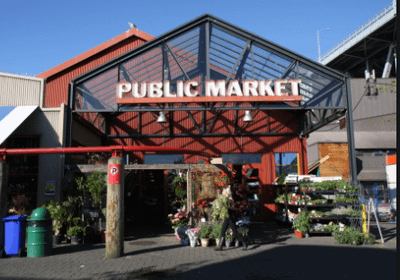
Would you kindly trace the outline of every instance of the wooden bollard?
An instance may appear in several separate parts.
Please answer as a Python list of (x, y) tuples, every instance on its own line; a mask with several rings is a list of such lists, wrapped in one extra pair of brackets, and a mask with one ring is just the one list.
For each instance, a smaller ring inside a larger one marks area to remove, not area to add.
[(108, 173), (107, 196), (107, 209), (106, 213), (107, 217), (106, 224), (106, 244), (105, 259), (111, 259), (121, 257), (124, 253), (124, 160), (120, 157), (111, 157), (108, 161)]

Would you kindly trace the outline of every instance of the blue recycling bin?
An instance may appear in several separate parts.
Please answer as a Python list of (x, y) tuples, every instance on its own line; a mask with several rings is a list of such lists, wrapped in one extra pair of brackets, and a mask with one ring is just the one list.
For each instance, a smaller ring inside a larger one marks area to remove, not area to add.
[(13, 256), (17, 256), (22, 257), (24, 253), (25, 247), (25, 235), (26, 231), (25, 227), (27, 215), (17, 215), (15, 216), (11, 216), (3, 218), (4, 238), (4, 251), (6, 255)]

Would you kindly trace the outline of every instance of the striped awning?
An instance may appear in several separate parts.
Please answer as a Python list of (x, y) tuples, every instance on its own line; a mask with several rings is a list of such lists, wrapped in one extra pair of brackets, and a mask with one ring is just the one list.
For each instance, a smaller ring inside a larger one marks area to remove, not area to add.
[(0, 145), (27, 119), (35, 110), (39, 106), (0, 106)]

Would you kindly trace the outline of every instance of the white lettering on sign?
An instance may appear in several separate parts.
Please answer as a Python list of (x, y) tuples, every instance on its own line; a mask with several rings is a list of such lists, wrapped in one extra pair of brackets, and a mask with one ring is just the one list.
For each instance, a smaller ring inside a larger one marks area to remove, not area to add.
[[(224, 80), (209, 80), (205, 82), (205, 96), (211, 97), (224, 96), (235, 96), (239, 97), (244, 96), (299, 96), (299, 86), (301, 83), (301, 79), (280, 79), (278, 80), (242, 80), (241, 82), (237, 80), (232, 80), (228, 82)], [(145, 97), (154, 98), (167, 97), (165, 98), (186, 97), (194, 97), (199, 96), (199, 92), (195, 89), (200, 85), (197, 81), (177, 81), (176, 84), (177, 88), (176, 93), (170, 93), (170, 82), (167, 81), (162, 82), (139, 83), (135, 82), (131, 83), (123, 82), (118, 84), (116, 90), (117, 98), (121, 98), (126, 97), (130, 93), (133, 98), (143, 98)], [(272, 88), (272, 82), (274, 85)]]

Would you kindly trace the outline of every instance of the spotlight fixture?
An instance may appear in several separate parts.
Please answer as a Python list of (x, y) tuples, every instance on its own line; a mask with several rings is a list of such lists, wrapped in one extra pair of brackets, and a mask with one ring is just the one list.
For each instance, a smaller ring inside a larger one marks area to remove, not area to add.
[(164, 112), (160, 112), (159, 116), (157, 120), (158, 123), (167, 123), (167, 119)]
[(250, 111), (245, 111), (245, 114), (243, 120), (245, 122), (249, 122), (253, 121), (253, 118)]

